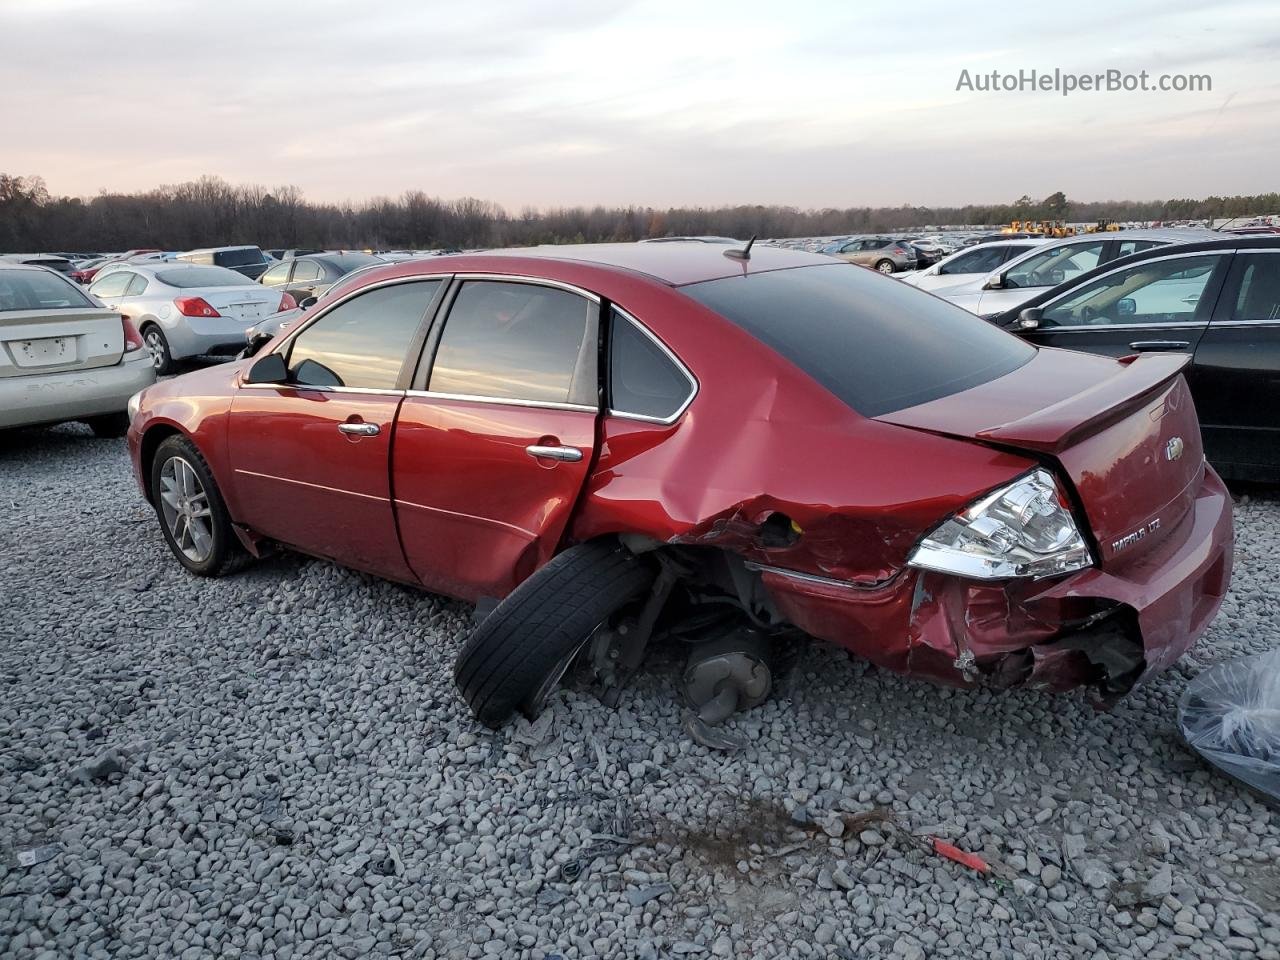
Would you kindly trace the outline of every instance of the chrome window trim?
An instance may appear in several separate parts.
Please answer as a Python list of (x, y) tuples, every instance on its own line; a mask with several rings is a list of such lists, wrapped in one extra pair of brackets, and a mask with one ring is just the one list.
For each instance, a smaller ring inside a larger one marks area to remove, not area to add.
[[(1055, 332), (1081, 330), (1118, 330), (1162, 328), (1166, 329), (1207, 327), (1210, 322), (1177, 321), (1172, 323), (1152, 324), (1095, 324), (1059, 325), (1040, 327), (1035, 332)], [(1228, 256), (1236, 253), (1236, 250), (1217, 249), (1165, 254), (1142, 261), (1142, 264), (1159, 262), (1175, 259), (1186, 259), (1199, 256)], [(1127, 264), (1108, 271), (1090, 280), (1091, 284), (1139, 265), (1140, 264)], [(1047, 311), (1055, 304), (1079, 291), (1078, 288), (1043, 304), (1040, 309)]]
[[(696, 377), (680, 359), (662, 340), (631, 314), (615, 304), (611, 304), (614, 310), (658, 347), (661, 352), (672, 362), (689, 383), (690, 391), (684, 401), (674, 413), (664, 418), (625, 412), (611, 407), (605, 412), (610, 416), (614, 416), (624, 419), (664, 425), (673, 424), (682, 417), (698, 394), (700, 385)], [(608, 372), (611, 379), (612, 370)]]
[(1209, 329), (1218, 329), (1226, 327), (1236, 328), (1237, 327), (1255, 327), (1280, 326), (1280, 318), (1274, 319), (1232, 320), (1211, 321), (1209, 325)]
[(406, 391), (394, 389), (380, 388), (368, 388), (341, 386), (311, 385), (284, 383), (279, 384), (269, 383), (252, 383), (240, 382), (239, 389), (288, 390), (294, 392), (315, 392), (357, 394), (368, 394), (382, 396), (403, 396)]
[(597, 407), (588, 405), (551, 401), (538, 401), (510, 398), (506, 398), (417, 390), (404, 391), (406, 397), (436, 400), (445, 400), (482, 403), (496, 405), (509, 405), (534, 408), (586, 412), (594, 414), (598, 412)]
[(456, 272), (451, 275), (459, 281), (490, 281), (523, 283), (556, 288), (579, 295), (598, 305), (601, 303), (601, 297), (583, 288), (567, 282), (519, 274), (477, 273)]

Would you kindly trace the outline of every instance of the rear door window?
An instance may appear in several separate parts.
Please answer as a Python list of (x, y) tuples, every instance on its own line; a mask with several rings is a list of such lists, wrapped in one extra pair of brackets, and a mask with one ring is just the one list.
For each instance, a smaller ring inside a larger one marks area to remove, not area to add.
[(609, 405), (610, 413), (664, 422), (671, 422), (681, 413), (696, 391), (696, 381), (665, 347), (634, 319), (615, 309), (611, 311)]
[(1237, 256), (1238, 262), (1235, 268), (1240, 277), (1238, 288), (1229, 316), (1231, 321), (1271, 321), (1280, 320), (1280, 254), (1242, 255)]
[(294, 262), (294, 269), (291, 282), (305, 282), (317, 280), (321, 278), (321, 270), (319, 266), (316, 262), (308, 260), (299, 260)]
[(1035, 348), (958, 307), (915, 288), (851, 265), (831, 264), (750, 274), (682, 286), (680, 291), (720, 314), (799, 367), (857, 412), (871, 418), (960, 392), (1005, 375), (1029, 361), (1035, 354)]
[(443, 281), (433, 280), (397, 284), (378, 288), (352, 298), (321, 315), (293, 339), (288, 356), (289, 382), (300, 385), (378, 389), (395, 389), (410, 348), (431, 302)]
[(533, 284), (497, 281), (468, 281), (463, 284), (450, 308), (433, 362), (428, 389), (438, 393), (535, 402), (598, 406), (596, 306), (584, 297), (565, 290)]

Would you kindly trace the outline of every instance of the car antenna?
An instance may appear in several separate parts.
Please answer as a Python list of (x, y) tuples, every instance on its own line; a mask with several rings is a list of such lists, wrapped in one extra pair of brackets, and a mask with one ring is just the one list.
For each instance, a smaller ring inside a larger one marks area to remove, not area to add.
[(723, 252), (724, 256), (733, 259), (746, 261), (750, 259), (750, 253), (752, 246), (757, 238), (757, 235), (753, 235), (743, 249), (728, 249)]

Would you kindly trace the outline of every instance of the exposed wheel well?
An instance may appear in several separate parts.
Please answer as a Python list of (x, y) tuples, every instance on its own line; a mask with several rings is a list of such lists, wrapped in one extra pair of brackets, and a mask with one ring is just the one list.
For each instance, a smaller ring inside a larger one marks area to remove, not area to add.
[(170, 436), (183, 434), (181, 430), (169, 424), (158, 424), (148, 429), (143, 435), (140, 447), (140, 460), (144, 487), (148, 501), (152, 501), (151, 476), (151, 468), (155, 453), (160, 444)]

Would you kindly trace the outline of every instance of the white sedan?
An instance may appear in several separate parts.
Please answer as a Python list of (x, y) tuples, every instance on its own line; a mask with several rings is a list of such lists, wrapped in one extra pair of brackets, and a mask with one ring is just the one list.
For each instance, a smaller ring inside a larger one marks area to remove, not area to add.
[(215, 266), (160, 262), (117, 266), (96, 278), (88, 291), (136, 324), (151, 352), (157, 373), (172, 373), (176, 360), (203, 355), (236, 355), (245, 345), (245, 330), (273, 313), (296, 306), (291, 296), (265, 287), (230, 269)]
[(43, 267), (0, 263), (0, 428), (82, 420), (99, 436), (123, 436), (128, 424), (126, 409), (130, 396), (155, 382), (156, 374), (138, 331), (126, 320), (85, 295), (77, 284)]
[(1042, 239), (1029, 238), (986, 242), (976, 246), (962, 249), (945, 257), (928, 268), (900, 275), (902, 282), (930, 291), (936, 291), (986, 275), (1003, 265), (1011, 259), (1046, 241)]

